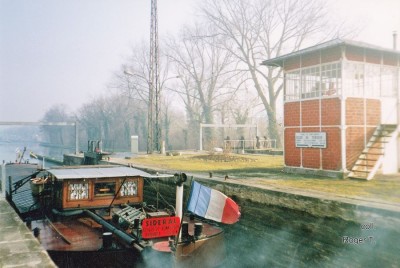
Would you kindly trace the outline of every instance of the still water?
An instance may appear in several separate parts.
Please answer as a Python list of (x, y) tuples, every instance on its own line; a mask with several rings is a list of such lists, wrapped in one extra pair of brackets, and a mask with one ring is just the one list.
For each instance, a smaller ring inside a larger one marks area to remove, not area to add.
[[(270, 206), (243, 199), (234, 198), (241, 208), (241, 218), (239, 222), (233, 225), (221, 225), (225, 232), (225, 242), (228, 255), (223, 267), (349, 267), (400, 267), (400, 226), (395, 226), (399, 221), (399, 214), (388, 216), (387, 220), (394, 223), (391, 229), (378, 224), (382, 219), (369, 219), (365, 222), (360, 223), (341, 219), (321, 216), (317, 217), (305, 212), (286, 208), (282, 206)], [(174, 203), (173, 196), (173, 186), (169, 188), (164, 188), (161, 193), (170, 203)], [(154, 204), (155, 191), (152, 195), (150, 191), (145, 193), (145, 197), (149, 197), (148, 203)]]
[(63, 154), (68, 153), (72, 153), (74, 149), (67, 149), (50, 147), (42, 146), (37, 143), (26, 142), (20, 143), (12, 142), (8, 142), (0, 141), (0, 160), (2, 164), (4, 160), (7, 163), (16, 161), (19, 154), (23, 154), (24, 148), (27, 148), (23, 156), (23, 162), (28, 161), (31, 163), (37, 163), (38, 161), (28, 155), (32, 152), (36, 154), (49, 156), (56, 159), (62, 160)]

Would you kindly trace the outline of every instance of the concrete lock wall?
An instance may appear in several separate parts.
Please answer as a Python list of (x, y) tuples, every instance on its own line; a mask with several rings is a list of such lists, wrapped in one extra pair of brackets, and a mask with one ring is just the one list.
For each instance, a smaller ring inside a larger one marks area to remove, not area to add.
[(139, 151), (138, 146), (138, 136), (131, 136), (131, 153), (134, 154), (138, 154)]

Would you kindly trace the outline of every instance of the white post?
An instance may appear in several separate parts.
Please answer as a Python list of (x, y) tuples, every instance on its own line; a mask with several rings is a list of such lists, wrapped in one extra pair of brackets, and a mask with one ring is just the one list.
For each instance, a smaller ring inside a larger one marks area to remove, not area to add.
[(345, 53), (346, 52), (342, 51), (341, 70), (341, 93), (339, 97), (340, 97), (341, 113), (341, 123), (340, 127), (341, 139), (341, 161), (342, 171), (344, 174), (348, 172), (347, 167), (347, 157), (346, 148), (347, 148), (346, 141), (347, 143), (346, 134), (347, 127), (346, 124), (346, 97), (347, 91), (346, 93), (347, 88), (344, 88), (345, 82), (344, 84), (344, 79), (347, 79), (346, 75), (347, 69), (345, 71)]
[(176, 212), (176, 216), (177, 216), (182, 220), (183, 215), (182, 210), (183, 212), (183, 183), (181, 186), (177, 185), (176, 190), (176, 204), (175, 208)]
[(131, 153), (136, 155), (136, 154), (140, 153), (139, 152), (138, 137), (139, 136), (131, 136)]
[(163, 155), (165, 155), (166, 151), (165, 146), (165, 142), (163, 139), (161, 142), (161, 149), (160, 153)]
[(201, 152), (203, 150), (202, 139), (202, 123), (200, 123), (200, 136), (199, 140), (200, 138), (199, 145), (200, 143), (200, 148), (199, 148)]
[[(398, 59), (398, 63), (397, 80), (397, 119), (397, 130), (396, 128), (397, 133), (400, 133), (400, 59)], [(400, 136), (397, 140), (397, 155), (399, 155), (400, 153)], [(399, 156), (397, 163), (397, 170), (400, 170), (400, 158)]]
[(5, 196), (6, 180), (6, 165), (4, 161), (2, 165), (2, 169), (1, 186), (1, 191), (0, 198), (5, 198), (6, 194)]
[(75, 154), (78, 155), (79, 153), (79, 139), (78, 134), (79, 136), (78, 129), (78, 122), (75, 122)]
[[(176, 173), (174, 176), (176, 185), (176, 199), (175, 212), (175, 216), (179, 217), (180, 224), (182, 225), (183, 215), (183, 195), (184, 189), (183, 185), (187, 178), (185, 173), (180, 174)], [(175, 246), (181, 236), (182, 231), (180, 226), (180, 230), (176, 238), (175, 244)]]

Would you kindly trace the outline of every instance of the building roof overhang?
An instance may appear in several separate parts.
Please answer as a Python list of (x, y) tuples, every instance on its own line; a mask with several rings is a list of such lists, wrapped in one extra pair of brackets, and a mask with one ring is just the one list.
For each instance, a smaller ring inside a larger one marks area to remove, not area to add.
[(301, 55), (324, 50), (335, 47), (348, 46), (366, 49), (378, 51), (383, 52), (390, 53), (394, 55), (400, 56), (400, 51), (381, 47), (362, 42), (338, 38), (303, 49), (284, 55), (274, 58), (263, 61), (261, 64), (266, 66), (275, 67), (283, 67), (286, 60), (297, 57)]

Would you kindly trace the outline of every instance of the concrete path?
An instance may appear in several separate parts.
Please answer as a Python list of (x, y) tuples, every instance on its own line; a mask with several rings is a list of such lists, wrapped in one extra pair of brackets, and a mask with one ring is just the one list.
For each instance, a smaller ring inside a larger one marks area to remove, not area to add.
[(42, 247), (37, 239), (33, 235), (31, 230), (29, 230), (19, 216), (5, 199), (0, 197), (0, 267), (4, 268), (19, 267), (56, 267), (56, 266), (47, 253)]

